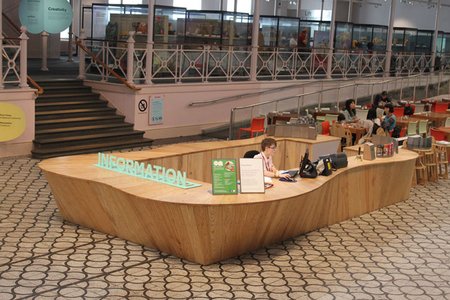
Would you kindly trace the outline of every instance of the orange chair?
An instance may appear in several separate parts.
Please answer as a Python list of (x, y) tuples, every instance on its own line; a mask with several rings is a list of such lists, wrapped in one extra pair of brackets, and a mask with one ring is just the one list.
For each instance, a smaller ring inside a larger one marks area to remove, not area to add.
[(322, 135), (330, 135), (330, 125), (329, 121), (326, 121), (322, 122)]
[(434, 102), (432, 106), (432, 111), (435, 112), (446, 112), (449, 104), (446, 102)]
[(252, 118), (250, 127), (243, 128), (239, 128), (238, 137), (239, 140), (241, 135), (241, 134), (244, 130), (244, 132), (249, 132), (250, 134), (250, 138), (253, 138), (254, 133), (264, 133), (264, 129), (265, 117), (258, 117), (256, 118)]
[(406, 127), (402, 127), (400, 133), (399, 132), (399, 137), (405, 137), (406, 135), (407, 130)]
[(404, 107), (394, 107), (394, 111), (393, 114), (398, 118), (400, 118), (404, 116)]
[(434, 128), (430, 128), (430, 135), (434, 137), (436, 141), (439, 141), (446, 140), (445, 133)]

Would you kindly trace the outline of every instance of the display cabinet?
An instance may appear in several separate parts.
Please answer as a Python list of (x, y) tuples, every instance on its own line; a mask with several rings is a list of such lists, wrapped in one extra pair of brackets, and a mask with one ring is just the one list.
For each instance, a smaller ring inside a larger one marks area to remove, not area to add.
[(277, 46), (284, 48), (294, 48), (298, 47), (299, 33), (299, 19), (296, 18), (280, 17), (278, 23), (278, 33)]
[(248, 14), (244, 13), (223, 12), (222, 21), (222, 44), (231, 46), (242, 45), (248, 45), (250, 40), (249, 37), (249, 24), (251, 27), (250, 19)]
[(389, 27), (385, 26), (374, 25), (373, 28), (372, 39), (373, 47), (373, 51), (383, 52), (386, 51), (387, 41), (388, 32), (388, 28)]
[(432, 45), (433, 35), (434, 32), (430, 30), (418, 30), (417, 33), (415, 49), (416, 54), (417, 53), (430, 54), (431, 52)]
[(336, 22), (335, 25), (335, 35), (334, 48), (337, 50), (349, 50), (351, 49), (352, 41), (352, 35), (353, 25), (352, 23)]
[(260, 27), (259, 42), (259, 46), (270, 47), (275, 47), (277, 46), (278, 30), (278, 17), (274, 16), (260, 16)]
[[(300, 28), (299, 46), (309, 48), (328, 48), (329, 42), (330, 22), (310, 21), (306, 21), (300, 20)], [(304, 41), (306, 41), (306, 46), (304, 42)]]
[(406, 28), (394, 28), (393, 35), (393, 39), (392, 48), (393, 52), (415, 52), (416, 40), (417, 35), (417, 31), (416, 29)]
[(186, 21), (185, 44), (221, 45), (222, 29), (222, 13), (218, 11), (194, 11), (188, 10), (186, 14)]
[(155, 43), (168, 43), (170, 44), (182, 42), (184, 39), (185, 31), (186, 9), (177, 7), (165, 6), (158, 6), (160, 5), (154, 7), (154, 36), (153, 38)]

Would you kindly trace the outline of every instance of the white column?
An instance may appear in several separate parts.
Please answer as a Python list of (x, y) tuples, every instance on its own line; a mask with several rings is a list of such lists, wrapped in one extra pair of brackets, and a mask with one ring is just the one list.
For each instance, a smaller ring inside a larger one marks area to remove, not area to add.
[(48, 38), (49, 34), (47, 32), (43, 31), (41, 34), (42, 52), (42, 59), (41, 70), (44, 71), (48, 71), (47, 63), (48, 55)]
[(257, 79), (257, 72), (258, 50), (258, 40), (259, 34), (260, 12), (260, 1), (263, 1), (261, 0), (255, 0), (254, 3), (253, 19), (252, 30), (252, 34), (251, 55), (250, 78), (251, 81), (256, 81)]
[(130, 31), (129, 33), (129, 37), (127, 41), (127, 70), (126, 79), (128, 83), (133, 83), (134, 75), (134, 59), (135, 43), (134, 36), (135, 32), (134, 31)]
[(3, 0), (0, 0), (0, 89), (2, 89), (4, 87), (3, 82), (3, 54), (2, 56), (3, 50), (3, 43), (2, 24), (3, 20), (2, 13), (2, 4)]
[(353, 4), (353, 0), (349, 0), (348, 2), (349, 2), (348, 10), (347, 21), (348, 22), (350, 23), (352, 20), (351, 21), (352, 17), (352, 12)]
[[(73, 62), (72, 52), (73, 36), (73, 27), (72, 29), (73, 19), (69, 27), (68, 46), (68, 62)], [(73, 12), (73, 2), (74, 1), (70, 0), (70, 4), (72, 8)]]
[(148, 9), (147, 24), (148, 28), (147, 33), (147, 43), (146, 66), (146, 76), (145, 80), (146, 84), (152, 84), (152, 77), (153, 53), (154, 45), (153, 36), (153, 32), (154, 10), (155, 0), (148, 0)]
[(431, 72), (433, 72), (435, 68), (435, 61), (437, 49), (437, 44), (439, 21), (440, 16), (441, 0), (437, 0), (436, 9), (435, 25), (433, 38), (432, 42), (432, 46), (431, 67)]
[[(80, 46), (78, 50), (79, 56), (79, 72), (78, 79), (83, 80), (85, 79), (85, 52)], [(84, 42), (85, 38), (86, 38), (84, 29), (83, 28), (80, 30), (79, 43), (83, 46), (84, 46)]]
[(296, 17), (299, 18), (300, 18), (301, 12), (301, 0), (297, 0), (297, 8)]
[(27, 79), (27, 40), (29, 39), (26, 33), (26, 29), (23, 25), (21, 28), (20, 43), (20, 80), (19, 87), (24, 88), (28, 88)]
[[(333, 0), (332, 12), (332, 16), (330, 25), (329, 46), (327, 62), (327, 78), (331, 78), (332, 67), (333, 59), (334, 42), (335, 28), (336, 13), (337, 5), (337, 0)], [(323, 11), (323, 7), (322, 5), (322, 9)]]
[(392, 54), (392, 46), (393, 32), (395, 15), (396, 9), (396, 5), (398, 0), (391, 0), (391, 6), (389, 19), (389, 23), (387, 41), (386, 56), (385, 67), (384, 76), (387, 77), (390, 75), (391, 60)]

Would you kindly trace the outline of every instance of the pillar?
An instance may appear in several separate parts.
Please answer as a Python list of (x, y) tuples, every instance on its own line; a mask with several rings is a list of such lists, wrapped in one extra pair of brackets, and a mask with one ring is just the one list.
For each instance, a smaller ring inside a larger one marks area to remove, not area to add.
[(251, 56), (250, 79), (252, 81), (256, 81), (257, 73), (258, 50), (259, 41), (258, 40), (259, 34), (260, 12), (260, 1), (262, 0), (255, 0), (254, 3), (253, 20), (252, 29), (252, 33)]
[(390, 8), (389, 23), (387, 40), (386, 57), (384, 74), (385, 78), (390, 76), (390, 72), (392, 53), (392, 48), (393, 32), (395, 15), (397, 0), (391, 0), (391, 6)]
[(147, 33), (147, 41), (146, 68), (146, 72), (145, 83), (148, 84), (152, 84), (152, 80), (153, 52), (154, 47), (153, 32), (154, 10), (155, 0), (148, 0), (148, 7), (147, 24), (148, 28)]

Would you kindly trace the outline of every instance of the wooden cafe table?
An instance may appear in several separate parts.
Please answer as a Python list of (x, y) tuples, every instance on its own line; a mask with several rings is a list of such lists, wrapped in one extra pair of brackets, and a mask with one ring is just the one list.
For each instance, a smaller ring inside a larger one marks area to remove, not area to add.
[(426, 119), (432, 122), (434, 127), (440, 127), (444, 125), (447, 118), (448, 117), (450, 117), (450, 113), (442, 112), (443, 113), (431, 112), (427, 112), (425, 113), (413, 114), (411, 118), (418, 119)]

